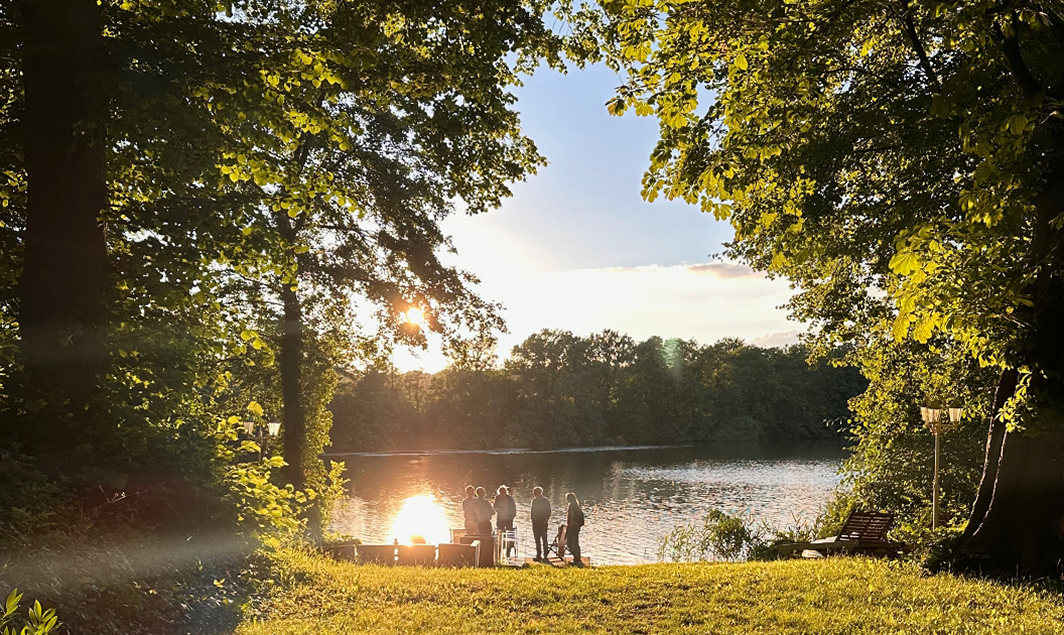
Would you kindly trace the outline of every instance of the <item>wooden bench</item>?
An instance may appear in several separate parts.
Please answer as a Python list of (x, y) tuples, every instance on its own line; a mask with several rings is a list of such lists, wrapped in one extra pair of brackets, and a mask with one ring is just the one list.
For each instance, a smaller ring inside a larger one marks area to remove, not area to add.
[(800, 555), (806, 551), (811, 551), (823, 556), (842, 554), (848, 555), (857, 554), (880, 556), (895, 556), (907, 550), (907, 546), (902, 543), (889, 540), (886, 536), (894, 522), (893, 514), (877, 512), (853, 511), (836, 536), (808, 542), (788, 543), (777, 546), (777, 551), (782, 555)]
[(442, 543), (438, 545), (438, 551), (437, 564), (442, 567), (454, 567), (477, 566), (480, 558), (480, 542), (475, 540), (470, 544)]
[(397, 545), (393, 544), (377, 545), (360, 544), (356, 546), (356, 561), (363, 564), (377, 564), (387, 566), (393, 566), (395, 563)]
[(415, 544), (413, 545), (399, 545), (397, 548), (397, 564), (402, 565), (433, 566), (436, 564), (436, 545)]

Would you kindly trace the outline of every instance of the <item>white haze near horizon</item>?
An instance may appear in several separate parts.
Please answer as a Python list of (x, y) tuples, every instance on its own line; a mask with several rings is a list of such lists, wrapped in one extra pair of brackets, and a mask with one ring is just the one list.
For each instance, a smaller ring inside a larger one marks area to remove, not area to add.
[[(523, 127), (550, 164), (513, 188), (513, 196), (498, 210), (479, 216), (456, 215), (442, 223), (459, 253), (445, 260), (480, 277), (480, 296), (503, 305), (509, 333), (500, 335), (498, 353), (501, 360), (528, 336), (544, 328), (567, 330), (583, 336), (610, 328), (641, 341), (655, 335), (711, 343), (728, 336), (766, 347), (795, 343), (803, 325), (788, 321), (782, 306), (792, 295), (788, 283), (713, 257), (732, 236), (731, 227), (690, 205), (673, 201), (644, 202), (640, 195), (641, 179), (658, 134), (656, 120), (628, 115), (620, 118), (607, 115), (604, 104), (620, 81), (610, 70), (597, 66), (581, 71), (573, 69), (567, 76), (542, 70), (516, 91)], [(438, 371), (448, 363), (439, 350), (439, 337), (430, 336), (428, 351), (399, 348), (391, 360), (400, 371)]]

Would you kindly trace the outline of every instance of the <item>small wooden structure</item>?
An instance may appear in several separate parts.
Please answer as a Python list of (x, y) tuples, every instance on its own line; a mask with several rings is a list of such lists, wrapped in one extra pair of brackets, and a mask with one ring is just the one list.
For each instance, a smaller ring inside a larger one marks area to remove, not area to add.
[(396, 561), (396, 554), (397, 544), (360, 544), (356, 545), (356, 561), (363, 564), (369, 563), (390, 566), (394, 565)]
[(435, 566), (437, 557), (437, 549), (436, 545), (422, 544), (415, 544), (411, 545), (398, 545), (397, 550), (397, 564), (405, 565)]
[(778, 552), (782, 555), (801, 555), (805, 552), (814, 552), (813, 557), (841, 554), (848, 555), (859, 554), (879, 556), (895, 556), (907, 550), (907, 546), (902, 543), (888, 540), (887, 534), (893, 524), (894, 518), (893, 514), (877, 512), (853, 511), (836, 536), (808, 542), (788, 543), (777, 546)]
[(437, 565), (445, 567), (464, 567), (466, 566), (475, 567), (479, 561), (480, 557), (480, 541), (474, 541), (470, 544), (442, 543), (438, 545), (438, 550)]

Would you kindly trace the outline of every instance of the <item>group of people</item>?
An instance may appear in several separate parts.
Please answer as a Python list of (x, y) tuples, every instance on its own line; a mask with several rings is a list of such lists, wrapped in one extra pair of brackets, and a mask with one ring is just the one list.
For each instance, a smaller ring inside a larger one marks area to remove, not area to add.
[[(516, 503), (506, 486), (500, 486), (493, 501), (488, 501), (486, 490), (482, 487), (467, 486), (465, 490), (467, 496), (462, 502), (466, 532), (470, 534), (485, 535), (492, 534), (492, 517), (496, 517), (496, 527), (500, 530), (513, 530), (517, 512)], [(534, 487), (530, 508), (530, 517), (536, 548), (535, 562), (546, 562), (549, 554), (547, 532), (552, 510), (549, 500), (545, 498), (541, 487)], [(574, 566), (582, 566), (579, 538), (580, 529), (584, 524), (584, 515), (579, 502), (574, 493), (570, 492), (566, 496), (567, 504), (565, 529), (565, 547), (572, 554)]]

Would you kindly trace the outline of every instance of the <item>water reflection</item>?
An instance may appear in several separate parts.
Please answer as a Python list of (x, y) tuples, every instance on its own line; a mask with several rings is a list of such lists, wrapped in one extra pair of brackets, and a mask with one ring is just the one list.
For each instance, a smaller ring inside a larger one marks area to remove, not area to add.
[(774, 525), (790, 524), (794, 515), (813, 518), (839, 480), (836, 471), (843, 455), (837, 447), (821, 445), (785, 445), (733, 444), (713, 447), (542, 453), (472, 453), (387, 456), (348, 455), (337, 458), (348, 462), (349, 496), (334, 518), (333, 529), (373, 542), (410, 539), (410, 533), (422, 533), (429, 542), (447, 541), (447, 527), (462, 527), (461, 499), (465, 485), (482, 485), (492, 492), (501, 484), (509, 485), (518, 505), (517, 531), (524, 555), (535, 555), (527, 511), (533, 486), (542, 486), (555, 511), (551, 521), (551, 534), (564, 517), (564, 493), (574, 490), (583, 503), (588, 523), (581, 536), (584, 549), (598, 564), (625, 564), (654, 561), (659, 539), (677, 524), (691, 522), (714, 507), (730, 513), (749, 512)]
[(450, 524), (442, 506), (437, 503), (435, 497), (431, 494), (420, 494), (404, 499), (400, 508), (393, 521), (389, 538), (405, 544), (411, 544), (415, 542), (426, 542), (430, 544), (436, 544), (449, 541)]

